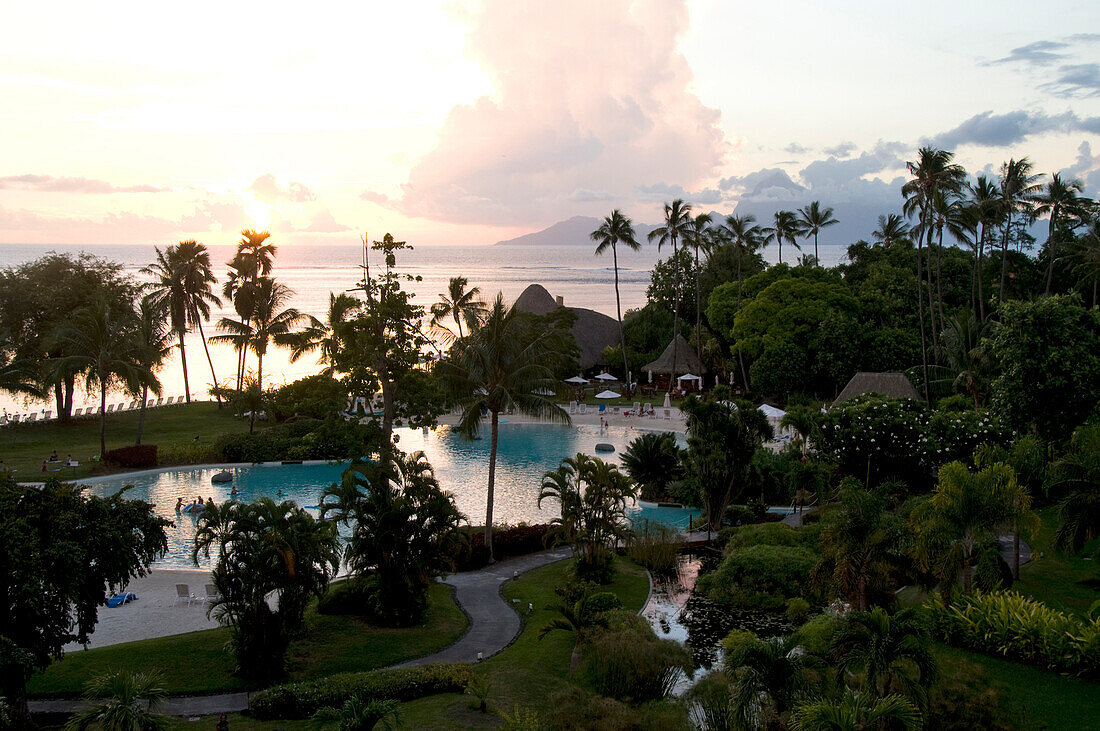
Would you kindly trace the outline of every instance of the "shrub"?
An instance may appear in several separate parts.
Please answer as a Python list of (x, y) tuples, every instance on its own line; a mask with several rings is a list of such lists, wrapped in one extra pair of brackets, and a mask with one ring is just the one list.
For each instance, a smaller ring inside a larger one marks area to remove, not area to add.
[(647, 524), (644, 530), (629, 538), (626, 543), (627, 554), (633, 560), (644, 567), (656, 576), (664, 578), (675, 576), (679, 572), (680, 562), (680, 553), (683, 546), (679, 533), (663, 525), (655, 524), (651, 526)]
[(328, 615), (359, 615), (365, 613), (374, 590), (367, 581), (357, 578), (353, 578), (331, 583), (326, 592), (320, 599), (318, 603), (318, 613)]
[(817, 615), (805, 622), (796, 632), (796, 639), (798, 643), (808, 654), (824, 658), (830, 653), (834, 636), (843, 625), (843, 619), (837, 615), (829, 612), (825, 612)]
[(305, 420), (279, 425), (254, 434), (238, 433), (221, 435), (215, 442), (215, 448), (226, 462), (256, 463), (267, 461), (309, 459), (346, 460), (368, 453), (379, 440), (380, 428), (372, 423), (362, 425), (334, 417), (322, 421)]
[(589, 729), (599, 729), (603, 731), (664, 731), (672, 729), (690, 729), (683, 705), (667, 702), (648, 703), (640, 707), (633, 707), (611, 698), (597, 696), (574, 686), (553, 696), (551, 702), (550, 726), (557, 731), (585, 731)]
[(107, 451), (104, 456), (104, 461), (109, 464), (130, 468), (156, 467), (157, 463), (157, 445), (133, 445)]
[(347, 699), (357, 696), (364, 700), (395, 700), (403, 702), (441, 693), (462, 693), (474, 678), (472, 666), (465, 664), (429, 665), (413, 668), (380, 669), (361, 673), (344, 673), (313, 681), (285, 684), (272, 687), (253, 695), (249, 701), (249, 712), (261, 720), (278, 719), (307, 719), (323, 707), (340, 708)]
[(715, 571), (700, 578), (697, 586), (703, 593), (716, 601), (744, 608), (756, 608), (775, 611), (783, 608), (788, 598), (803, 595), (808, 591), (809, 575), (817, 561), (816, 553), (799, 546), (753, 545), (731, 550)]
[(331, 376), (323, 373), (303, 378), (274, 389), (269, 396), (269, 403), (276, 419), (281, 421), (295, 415), (323, 419), (346, 407), (347, 399), (347, 388)]
[(977, 651), (1044, 666), (1050, 669), (1084, 675), (1100, 675), (1100, 621), (1065, 613), (1011, 591), (980, 593), (963, 597), (948, 607), (938, 594), (927, 601), (925, 606), (931, 617), (934, 633), (946, 642)]
[(690, 651), (675, 641), (658, 638), (645, 621), (629, 612), (610, 612), (609, 629), (597, 632), (589, 641), (589, 647), (584, 650), (583, 673), (599, 694), (635, 704), (666, 697), (682, 673), (691, 671), (693, 666)]
[(221, 461), (222, 457), (221, 453), (210, 443), (191, 442), (165, 446), (158, 449), (158, 465), (183, 465), (204, 464)]
[[(546, 535), (552, 526), (548, 524), (509, 526), (493, 529), (493, 549), (497, 560), (530, 554), (546, 548)], [(455, 571), (459, 572), (476, 570), (488, 565), (489, 554), (484, 542), (483, 527), (469, 527), (464, 530), (468, 537), (467, 548), (456, 560)]]
[(799, 625), (805, 622), (809, 614), (811, 607), (810, 603), (801, 597), (795, 597), (788, 601), (785, 613), (788, 619), (792, 624)]
[(783, 523), (761, 523), (750, 525), (745, 525), (731, 530), (726, 546), (730, 549), (741, 548), (754, 545), (792, 546), (803, 544), (803, 540), (798, 531)]

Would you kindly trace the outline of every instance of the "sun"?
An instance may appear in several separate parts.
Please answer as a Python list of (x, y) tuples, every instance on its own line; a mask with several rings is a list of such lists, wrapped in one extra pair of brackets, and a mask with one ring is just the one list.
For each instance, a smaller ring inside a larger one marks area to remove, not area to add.
[(271, 220), (273, 211), (272, 206), (262, 201), (258, 200), (251, 194), (246, 194), (243, 198), (242, 205), (246, 214), (253, 222), (253, 227), (257, 230), (262, 230), (267, 228)]

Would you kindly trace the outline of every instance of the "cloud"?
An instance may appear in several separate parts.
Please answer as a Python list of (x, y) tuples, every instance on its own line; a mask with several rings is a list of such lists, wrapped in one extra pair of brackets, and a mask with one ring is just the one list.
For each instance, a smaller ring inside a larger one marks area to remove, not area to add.
[(1071, 111), (1055, 115), (1048, 115), (1042, 112), (1029, 112), (1022, 109), (1002, 114), (995, 114), (991, 111), (985, 111), (966, 120), (956, 127), (933, 137), (921, 139), (922, 144), (951, 150), (961, 145), (970, 144), (989, 147), (1004, 147), (1020, 142), (1031, 136), (1053, 132), (1066, 133), (1082, 131), (1100, 135), (1100, 117), (1081, 117)]
[(153, 193), (165, 191), (169, 188), (151, 185), (117, 186), (105, 181), (80, 177), (59, 177), (35, 174), (16, 175), (0, 177), (0, 189), (31, 190), (41, 192), (92, 194), (127, 193)]
[(299, 182), (290, 181), (287, 186), (281, 186), (273, 174), (268, 173), (257, 177), (248, 188), (260, 200), (267, 203), (274, 203), (282, 201), (288, 201), (298, 203), (310, 202), (316, 200), (316, 196), (313, 190), (308, 186)]
[(1092, 197), (1100, 186), (1100, 155), (1093, 156), (1090, 143), (1086, 140), (1079, 145), (1076, 158), (1074, 164), (1059, 171), (1061, 176), (1068, 180), (1076, 178), (1086, 183), (1086, 194)]
[(742, 176), (733, 176), (721, 179), (718, 188), (742, 199), (746, 198), (783, 201), (795, 200), (805, 194), (806, 188), (793, 181), (784, 170), (777, 168), (765, 168)]
[(317, 233), (337, 233), (351, 230), (351, 228), (336, 221), (331, 212), (327, 209), (323, 209), (314, 214), (309, 224), (303, 228), (295, 229), (295, 231)]
[(1100, 96), (1100, 63), (1087, 63), (1085, 64), (1070, 64), (1060, 66), (1053, 80), (1038, 87), (1043, 90), (1049, 91), (1060, 96), (1070, 97), (1079, 96), (1089, 97)]
[(879, 141), (873, 149), (862, 153), (859, 157), (840, 160), (833, 156), (825, 160), (814, 161), (800, 171), (800, 176), (809, 186), (811, 190), (833, 189), (842, 187), (867, 175), (905, 166), (899, 154), (907, 150), (907, 146), (899, 142), (887, 142)]
[(1007, 56), (983, 63), (983, 65), (1013, 64), (1039, 81), (1037, 89), (1062, 97), (1091, 97), (1100, 96), (1100, 63), (1090, 61), (1078, 62), (1083, 47), (1100, 42), (1100, 33), (1082, 33), (1068, 36), (1060, 40), (1041, 40), (1011, 50)]
[(857, 149), (857, 145), (850, 141), (844, 141), (833, 147), (824, 148), (823, 152), (827, 155), (839, 158), (844, 158), (848, 157)]
[(1056, 41), (1038, 41), (1011, 50), (1007, 56), (987, 62), (982, 65), (991, 65), (1013, 63), (1021, 63), (1036, 66), (1047, 66), (1052, 65), (1067, 57), (1065, 53), (1059, 52), (1069, 47), (1068, 43)]
[[(598, 213), (605, 199), (631, 198), (642, 185), (673, 179), (686, 186), (698, 185), (717, 173), (729, 148), (719, 126), (720, 112), (705, 106), (691, 90), (693, 76), (676, 43), (689, 24), (685, 2), (657, 2), (653, 0), (564, 1), (551, 6), (500, 0), (483, 0), (463, 16), (469, 24), (467, 55), (481, 64), (494, 85), (494, 94), (452, 108), (440, 129), (435, 147), (417, 161), (395, 200), (369, 192), (362, 197), (410, 215), (448, 222), (532, 225), (583, 212)], [(580, 190), (600, 193), (586, 202)]]
[(811, 151), (811, 149), (795, 142), (792, 142), (784, 148), (784, 151), (794, 155), (804, 154)]
[(695, 192), (690, 192), (678, 184), (656, 183), (648, 185), (640, 185), (636, 187), (637, 198), (642, 201), (651, 202), (663, 202), (678, 198), (686, 201), (694, 205), (715, 205), (729, 199), (721, 189), (705, 188)]

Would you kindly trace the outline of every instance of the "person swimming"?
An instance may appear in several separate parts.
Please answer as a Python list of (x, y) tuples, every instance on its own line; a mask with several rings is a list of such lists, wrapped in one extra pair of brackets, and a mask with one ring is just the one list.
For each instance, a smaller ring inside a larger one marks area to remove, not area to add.
[(175, 511), (180, 513), (183, 509), (183, 500), (182, 496), (177, 498), (177, 503), (175, 507)]
[(239, 492), (236, 486), (234, 485), (231, 492), (231, 496), (237, 496)]

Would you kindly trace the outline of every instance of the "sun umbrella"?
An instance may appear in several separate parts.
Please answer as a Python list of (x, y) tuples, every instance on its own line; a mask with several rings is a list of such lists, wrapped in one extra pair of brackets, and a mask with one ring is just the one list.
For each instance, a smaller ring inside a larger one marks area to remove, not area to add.
[(606, 372), (604, 372), (594, 377), (599, 380), (606, 381), (617, 381), (618, 379), (614, 376)]
[(664, 401), (664, 408), (671, 408), (671, 403), (670, 396), (666, 391)]
[(621, 395), (619, 393), (611, 390), (606, 390), (596, 394), (595, 398), (600, 399), (610, 399), (617, 398)]
[(568, 383), (579, 384), (587, 384), (588, 380), (580, 376), (572, 377), (564, 380)]
[(701, 380), (701, 376), (694, 375), (689, 373), (678, 377), (678, 380), (682, 380), (691, 381)]

